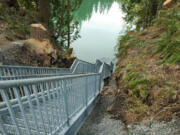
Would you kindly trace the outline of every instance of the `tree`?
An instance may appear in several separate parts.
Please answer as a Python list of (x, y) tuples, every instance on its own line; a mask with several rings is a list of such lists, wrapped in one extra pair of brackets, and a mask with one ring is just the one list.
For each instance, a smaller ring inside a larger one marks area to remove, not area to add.
[[(78, 21), (74, 21), (73, 16), (74, 18), (73, 12), (78, 9), (80, 5), (82, 0), (54, 0), (51, 8), (53, 15), (52, 17), (51, 15), (51, 25), (53, 29), (54, 34), (54, 38), (65, 48), (67, 48), (70, 46), (71, 42), (75, 40), (80, 37), (79, 34), (79, 25)], [(54, 4), (56, 3), (57, 5)]]
[(78, 9), (80, 5), (82, 0), (3, 0), (5, 1), (9, 4), (13, 6), (17, 4), (19, 8), (25, 10), (29, 12), (30, 11), (37, 12), (38, 10), (38, 14), (40, 23), (44, 24), (51, 32), (51, 36), (59, 43), (64, 47), (69, 47), (72, 41), (77, 39), (79, 36), (79, 25), (78, 21), (74, 21), (73, 16), (73, 12)]
[(47, 25), (49, 25), (50, 13), (50, 6), (51, 0), (39, 0), (39, 13), (40, 21), (46, 24)]
[(70, 16), (71, 8), (71, 4), (70, 0), (67, 0), (68, 3), (67, 6), (68, 4), (67, 9), (67, 18), (68, 32), (68, 42), (67, 46), (69, 49), (70, 43), (70, 39), (71, 41), (70, 34), (71, 28), (70, 27), (71, 19), (70, 21), (71, 14)]
[(159, 7), (160, 9), (162, 5), (162, 3), (166, 0), (118, 0), (122, 8), (122, 9), (126, 14), (125, 18), (126, 22), (130, 24), (135, 25), (137, 30), (140, 30), (150, 26), (152, 22), (152, 21), (156, 15)]

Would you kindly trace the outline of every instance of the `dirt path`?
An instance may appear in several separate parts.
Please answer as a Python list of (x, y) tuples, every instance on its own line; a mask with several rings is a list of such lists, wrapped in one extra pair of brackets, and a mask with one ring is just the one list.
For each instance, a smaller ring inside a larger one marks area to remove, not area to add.
[(144, 122), (131, 124), (127, 126), (129, 130), (125, 130), (124, 125), (121, 121), (122, 120), (117, 120), (111, 119), (111, 115), (107, 112), (107, 109), (111, 104), (114, 98), (113, 93), (112, 95), (114, 87), (111, 83), (111, 85), (104, 87), (104, 89), (103, 93), (102, 93), (99, 101), (93, 111), (83, 125), (78, 134), (79, 135), (180, 135), (180, 121), (178, 120), (173, 120), (170, 122), (158, 122), (149, 120)]
[(110, 86), (106, 86), (104, 89), (104, 91), (101, 96), (99, 101), (94, 109), (94, 110), (90, 115), (83, 126), (82, 127), (79, 132), (78, 135), (121, 135), (119, 134), (123, 135), (126, 134), (126, 131), (124, 131), (124, 124), (119, 120), (117, 120), (111, 119), (110, 113), (109, 115), (107, 111), (106, 111), (109, 105), (111, 105), (112, 101), (113, 101), (113, 97), (111, 94), (112, 91), (110, 91), (114, 88), (111, 84)]

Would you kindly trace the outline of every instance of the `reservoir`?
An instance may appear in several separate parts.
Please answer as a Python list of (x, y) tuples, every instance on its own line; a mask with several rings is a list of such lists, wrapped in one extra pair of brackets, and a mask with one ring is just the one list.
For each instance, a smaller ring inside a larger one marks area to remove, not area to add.
[[(102, 59), (106, 61), (109, 61), (115, 58), (115, 47), (120, 33), (124, 31), (126, 26), (124, 21), (123, 18), (124, 15), (118, 3), (111, 1), (112, 2), (105, 4), (107, 3), (100, 3), (93, 5), (93, 12), (88, 15), (87, 14), (85, 10), (89, 10), (85, 8), (87, 7), (81, 7), (80, 11), (79, 11), (81, 23), (81, 28), (80, 32), (81, 38), (78, 39), (73, 43), (74, 53), (78, 58), (91, 62), (95, 62), (96, 59)], [(86, 17), (82, 18), (83, 14), (83, 11), (86, 15)]]

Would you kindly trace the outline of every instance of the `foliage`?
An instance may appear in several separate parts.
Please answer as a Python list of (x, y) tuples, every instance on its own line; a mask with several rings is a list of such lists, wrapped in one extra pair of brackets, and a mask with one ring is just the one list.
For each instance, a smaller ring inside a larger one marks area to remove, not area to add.
[(24, 9), (25, 10), (37, 10), (38, 8), (38, 0), (17, 0), (17, 2), (20, 8)]
[[(79, 9), (80, 3), (81, 5), (81, 0), (70, 0), (70, 5), (68, 10), (67, 6), (68, 8), (68, 1), (66, 0), (56, 0), (58, 1), (53, 1), (51, 4), (51, 21), (51, 26), (53, 30), (54, 34), (54, 38), (59, 42), (60, 42), (61, 45), (66, 48), (68, 45), (68, 34), (70, 34), (71, 38), (70, 42), (72, 42), (81, 36), (79, 34), (80, 29), (79, 22), (77, 21), (73, 21), (74, 16), (73, 13), (78, 7)], [(69, 31), (68, 32), (68, 27), (71, 30)]]
[(125, 35), (119, 37), (117, 49), (118, 54), (117, 52), (116, 56), (119, 57), (121, 57), (126, 55), (127, 53), (127, 51), (131, 45), (128, 43), (131, 38), (129, 34), (125, 34)]
[(176, 9), (175, 7), (174, 9), (172, 8), (167, 11), (163, 11), (163, 10), (159, 12), (158, 18), (155, 20), (154, 21), (156, 25), (162, 27), (162, 28), (166, 28), (166, 32), (158, 41), (156, 52), (161, 54), (163, 58), (163, 62), (167, 61), (169, 63), (180, 63), (180, 39), (179, 41), (180, 35), (180, 9), (178, 8)]
[(122, 6), (122, 10), (126, 13), (125, 20), (132, 25), (135, 25), (137, 30), (140, 30), (149, 26), (150, 26), (152, 21), (157, 13), (158, 9), (160, 9), (162, 4), (165, 0), (118, 0), (121, 6)]
[[(142, 2), (142, 0), (134, 1), (128, 0), (123, 2), (126, 3), (131, 2), (125, 6), (131, 6), (124, 9), (127, 13), (126, 19), (136, 25), (137, 29), (142, 29), (142, 31), (136, 31), (128, 30), (125, 35), (119, 37), (117, 48), (117, 53), (118, 63), (117, 67), (115, 71), (115, 76), (117, 80), (117, 84), (121, 92), (119, 92), (117, 97), (125, 96), (124, 105), (128, 108), (123, 108), (128, 113), (123, 115), (127, 120), (134, 122), (140, 121), (149, 116), (163, 120), (169, 120), (174, 117), (174, 109), (179, 101), (178, 95), (180, 89), (179, 80), (179, 76), (180, 52), (180, 2), (173, 3), (168, 7), (162, 9), (158, 8), (155, 16), (150, 16), (153, 20), (148, 20), (149, 17), (146, 13), (149, 9), (144, 9), (144, 13), (140, 14), (135, 14), (139, 12), (134, 12), (134, 7), (133, 3), (139, 6), (138, 2)], [(162, 112), (162, 107), (168, 107), (169, 108)], [(119, 104), (119, 99), (114, 100)], [(141, 20), (142, 24), (136, 23)], [(144, 17), (145, 13), (147, 16), (146, 18)], [(139, 11), (142, 9), (138, 7)], [(180, 111), (178, 109), (177, 113)], [(159, 114), (156, 112), (160, 112)]]
[(29, 34), (30, 34), (30, 26), (29, 26), (27, 21), (21, 21), (19, 24), (19, 20), (12, 20), (12, 19), (9, 15), (8, 17), (7, 15), (6, 20), (8, 24), (8, 26), (13, 35), (15, 35), (19, 34), (24, 37)]
[[(180, 4), (177, 4), (174, 8), (170, 8), (166, 10), (161, 10), (157, 13), (157, 17), (152, 21), (154, 29), (161, 29), (161, 33), (160, 34), (159, 32), (159, 37), (155, 38), (156, 42), (155, 41), (156, 46), (154, 48), (154, 54), (160, 54), (162, 59), (162, 62), (165, 62), (173, 64), (180, 63), (180, 39), (179, 41), (180, 35)], [(127, 54), (127, 50), (131, 47), (137, 47), (139, 48), (148, 46), (145, 44), (148, 42), (142, 42), (140, 39), (139, 40), (137, 35), (142, 35), (137, 32), (136, 34), (132, 35), (130, 30), (130, 32), (127, 32), (125, 35), (121, 36), (120, 37), (117, 46), (117, 55), (115, 55), (119, 58), (121, 58)], [(162, 33), (163, 33), (161, 36), (160, 35)]]
[[(23, 35), (28, 35), (29, 33), (29, 28), (30, 22), (32, 23), (37, 22), (42, 23), (51, 33), (51, 37), (58, 43), (62, 46), (66, 48), (70, 45), (70, 43), (80, 37), (79, 34), (80, 26), (78, 20), (74, 21), (74, 11), (78, 9), (80, 5), (82, 0), (6, 0), (6, 4), (8, 7), (8, 9), (13, 9), (14, 11), (9, 18), (5, 17), (3, 14), (4, 11), (2, 7), (2, 3), (0, 1), (0, 19), (5, 19), (8, 23), (9, 27), (12, 32), (12, 33), (16, 34), (16, 30), (20, 31)], [(27, 23), (25, 19), (24, 21), (18, 23), (18, 19), (13, 19), (16, 15), (17, 17), (22, 16), (32, 16), (35, 14), (36, 19), (31, 21)]]

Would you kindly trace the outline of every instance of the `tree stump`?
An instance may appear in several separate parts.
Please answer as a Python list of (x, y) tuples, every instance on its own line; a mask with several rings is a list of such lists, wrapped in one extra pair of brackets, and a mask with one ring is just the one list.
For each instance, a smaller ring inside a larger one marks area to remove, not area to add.
[(30, 35), (30, 37), (40, 41), (43, 41), (45, 39), (49, 39), (49, 34), (47, 29), (41, 24), (31, 24)]

